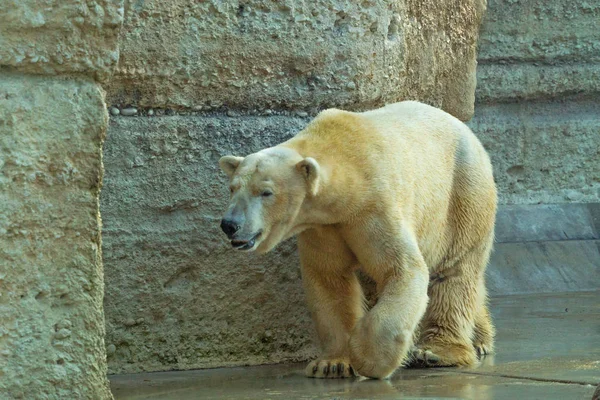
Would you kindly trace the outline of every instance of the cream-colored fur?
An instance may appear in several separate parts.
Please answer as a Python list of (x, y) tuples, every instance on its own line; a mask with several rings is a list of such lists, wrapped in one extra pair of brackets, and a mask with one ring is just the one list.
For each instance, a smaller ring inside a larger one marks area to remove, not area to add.
[[(306, 375), (314, 377), (345, 377), (356, 373), (366, 377), (387, 378), (404, 362), (433, 366), (472, 365), (478, 356), (492, 351), (494, 331), (486, 304), (485, 271), (492, 245), (496, 210), (496, 190), (489, 158), (481, 144), (467, 126), (444, 111), (410, 100), (363, 113), (354, 113), (333, 109), (322, 112), (304, 130), (288, 141), (244, 158), (229, 156), (221, 158), (220, 165), (231, 176), (232, 200), (225, 218), (237, 218), (240, 229), (232, 238), (233, 245), (246, 244), (259, 252), (266, 252), (286, 238), (298, 233), (302, 275), (308, 302), (323, 349), (322, 356), (307, 366)], [(360, 267), (377, 282), (378, 302), (371, 310), (365, 310), (361, 288), (354, 273)]]

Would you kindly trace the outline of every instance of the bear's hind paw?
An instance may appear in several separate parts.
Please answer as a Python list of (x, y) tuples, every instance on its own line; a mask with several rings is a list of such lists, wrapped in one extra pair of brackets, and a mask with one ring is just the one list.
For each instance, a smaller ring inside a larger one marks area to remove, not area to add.
[(406, 365), (415, 368), (434, 367), (473, 366), (477, 361), (477, 357), (475, 349), (472, 345), (454, 344), (427, 344), (429, 345), (416, 346), (411, 349)]
[(490, 354), (493, 352), (492, 347), (483, 343), (478, 343), (480, 344), (474, 344), (474, 347), (477, 354), (478, 359), (481, 359)]
[(419, 368), (428, 367), (433, 367), (438, 366), (441, 358), (430, 350), (425, 350), (417, 347), (413, 347), (409, 353), (406, 363), (405, 363), (407, 367)]

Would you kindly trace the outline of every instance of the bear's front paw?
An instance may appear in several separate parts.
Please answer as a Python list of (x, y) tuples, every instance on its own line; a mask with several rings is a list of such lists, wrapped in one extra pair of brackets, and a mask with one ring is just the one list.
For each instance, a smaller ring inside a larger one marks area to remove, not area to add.
[(396, 328), (393, 320), (386, 320), (371, 316), (367, 316), (358, 323), (350, 339), (350, 360), (357, 373), (366, 377), (384, 379), (390, 376), (396, 369), (400, 365), (407, 348), (410, 336), (409, 332), (404, 331)]
[(354, 370), (347, 359), (318, 359), (309, 363), (305, 370), (305, 374), (307, 377), (318, 378), (346, 378), (356, 376)]

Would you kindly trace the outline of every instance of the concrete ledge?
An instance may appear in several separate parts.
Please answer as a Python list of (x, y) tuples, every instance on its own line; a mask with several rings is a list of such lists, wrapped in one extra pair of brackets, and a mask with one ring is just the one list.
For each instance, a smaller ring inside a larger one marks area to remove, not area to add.
[(499, 207), (496, 225), (496, 242), (488, 270), (488, 287), (491, 295), (501, 295), (523, 293), (592, 290), (600, 288), (600, 204), (589, 204), (521, 205), (507, 205)]
[(594, 217), (600, 208), (600, 204), (556, 204), (554, 205), (512, 205), (500, 206), (498, 210), (495, 235), (496, 234), (496, 243), (542, 241), (581, 240), (600, 239), (600, 223)]
[(600, 241), (596, 240), (588, 241), (564, 241), (520, 243), (501, 243), (496, 245), (488, 270), (488, 287), (490, 295), (501, 295), (525, 293), (594, 290), (600, 288)]

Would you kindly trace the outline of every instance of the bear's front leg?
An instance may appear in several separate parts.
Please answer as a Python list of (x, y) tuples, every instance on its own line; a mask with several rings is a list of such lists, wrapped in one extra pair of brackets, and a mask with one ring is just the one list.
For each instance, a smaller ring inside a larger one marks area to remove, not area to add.
[(355, 376), (351, 365), (348, 344), (350, 333), (363, 314), (363, 296), (360, 284), (354, 272), (356, 260), (344, 242), (334, 230), (329, 228), (320, 228), (304, 232), (300, 235), (298, 243), (301, 263), (302, 276), (309, 308), (321, 343), (322, 353), (320, 357), (308, 364), (305, 370), (306, 376), (317, 378), (342, 378)]
[(378, 286), (379, 298), (377, 304), (359, 322), (352, 333), (350, 341), (350, 361), (357, 372), (363, 376), (382, 379), (389, 377), (403, 362), (412, 344), (414, 332), (426, 310), (428, 300), (427, 291), (429, 276), (426, 265), (413, 236), (410, 232), (390, 226), (388, 231), (380, 229), (386, 225), (376, 221), (378, 236), (370, 236), (368, 228), (371, 224), (362, 224), (360, 234), (349, 234), (348, 239), (359, 260), (369, 275), (374, 278)]

